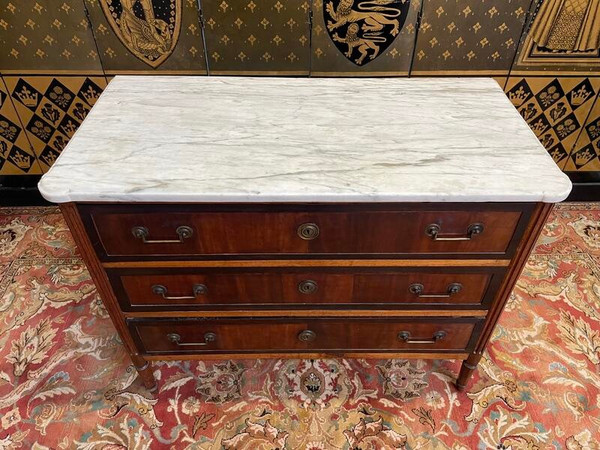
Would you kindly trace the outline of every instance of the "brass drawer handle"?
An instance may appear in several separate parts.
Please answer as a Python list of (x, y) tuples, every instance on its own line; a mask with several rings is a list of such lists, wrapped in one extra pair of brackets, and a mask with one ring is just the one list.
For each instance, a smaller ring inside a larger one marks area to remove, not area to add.
[(459, 293), (463, 288), (462, 284), (458, 283), (453, 283), (449, 284), (447, 289), (447, 293), (443, 294), (423, 294), (424, 290), (423, 284), (419, 283), (414, 283), (409, 286), (409, 293), (416, 295), (420, 298), (448, 298), (455, 294)]
[(311, 294), (317, 291), (318, 290), (318, 286), (316, 282), (312, 280), (302, 280), (298, 285), (298, 291), (303, 294)]
[(297, 233), (300, 238), (304, 240), (312, 240), (316, 239), (319, 235), (320, 231), (318, 226), (314, 223), (305, 223), (298, 226)]
[(177, 235), (178, 235), (178, 239), (168, 240), (156, 240), (148, 239), (149, 231), (146, 227), (140, 226), (134, 226), (131, 231), (135, 238), (141, 239), (144, 244), (152, 244), (175, 243), (183, 243), (185, 239), (190, 238), (193, 234), (193, 229), (188, 226), (180, 226), (175, 230)]
[(436, 331), (431, 339), (419, 338), (411, 338), (410, 332), (406, 331), (403, 331), (398, 334), (398, 339), (403, 341), (409, 344), (434, 344), (438, 341), (446, 337), (447, 333), (444, 331)]
[(310, 330), (304, 330), (298, 334), (298, 339), (303, 342), (311, 342), (315, 340), (316, 338), (316, 333)]
[(195, 299), (197, 296), (207, 294), (207, 287), (203, 284), (194, 284), (192, 290), (194, 295), (190, 296), (168, 296), (166, 287), (162, 285), (153, 285), (152, 290), (153, 294), (162, 296), (164, 299), (171, 300), (182, 300)]
[(217, 337), (216, 333), (210, 332), (204, 333), (204, 342), (199, 342), (181, 343), (181, 337), (178, 333), (173, 333), (167, 334), (168, 340), (178, 346), (205, 346), (211, 343), (216, 341)]
[(425, 232), (432, 240), (437, 241), (470, 241), (475, 236), (483, 233), (484, 229), (484, 225), (481, 223), (475, 223), (468, 226), (466, 236), (455, 236), (441, 235), (440, 232), (442, 227), (438, 224), (431, 224), (426, 227)]

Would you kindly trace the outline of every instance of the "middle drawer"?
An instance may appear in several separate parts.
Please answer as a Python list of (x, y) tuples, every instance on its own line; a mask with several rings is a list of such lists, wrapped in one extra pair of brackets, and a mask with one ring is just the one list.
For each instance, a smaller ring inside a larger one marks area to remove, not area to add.
[(178, 311), (237, 309), (248, 307), (263, 309), (342, 308), (428, 308), (432, 306), (451, 309), (488, 308), (505, 272), (505, 267), (417, 268), (353, 268), (226, 268), (107, 269), (107, 273), (123, 311)]

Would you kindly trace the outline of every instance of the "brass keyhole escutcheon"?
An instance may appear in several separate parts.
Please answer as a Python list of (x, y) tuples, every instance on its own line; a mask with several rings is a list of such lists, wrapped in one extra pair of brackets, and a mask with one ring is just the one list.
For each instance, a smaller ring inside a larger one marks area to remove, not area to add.
[(316, 333), (310, 330), (305, 330), (301, 332), (300, 332), (298, 336), (298, 339), (303, 342), (311, 342), (315, 340), (316, 338)]
[(318, 286), (316, 282), (312, 280), (302, 280), (298, 285), (298, 291), (303, 294), (311, 294), (317, 291), (318, 290)]
[(304, 240), (314, 240), (319, 236), (320, 232), (319, 227), (314, 223), (304, 223), (297, 228), (297, 233), (300, 238)]

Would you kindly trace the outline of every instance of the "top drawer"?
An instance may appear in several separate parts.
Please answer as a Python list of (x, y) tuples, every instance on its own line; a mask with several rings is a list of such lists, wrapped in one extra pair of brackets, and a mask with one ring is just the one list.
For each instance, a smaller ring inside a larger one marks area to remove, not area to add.
[(525, 226), (533, 205), (529, 204), (416, 204), (371, 205), (353, 204), (324, 205), (147, 205), (78, 205), (101, 259), (142, 259), (187, 256), (197, 258), (224, 257), (264, 258), (303, 257), (317, 255), (332, 257), (353, 257), (458, 256), (471, 257), (484, 256), (506, 257), (511, 255)]

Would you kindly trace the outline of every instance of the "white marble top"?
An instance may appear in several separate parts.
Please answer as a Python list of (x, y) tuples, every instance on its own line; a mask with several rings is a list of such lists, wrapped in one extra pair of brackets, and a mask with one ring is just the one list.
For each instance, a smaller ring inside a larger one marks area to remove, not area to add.
[(345, 79), (119, 76), (114, 78), (54, 165), (38, 184), (43, 197), (54, 202), (368, 202), (418, 202), (561, 201), (570, 193), (571, 185), (493, 79), (475, 78), (427, 78)]

